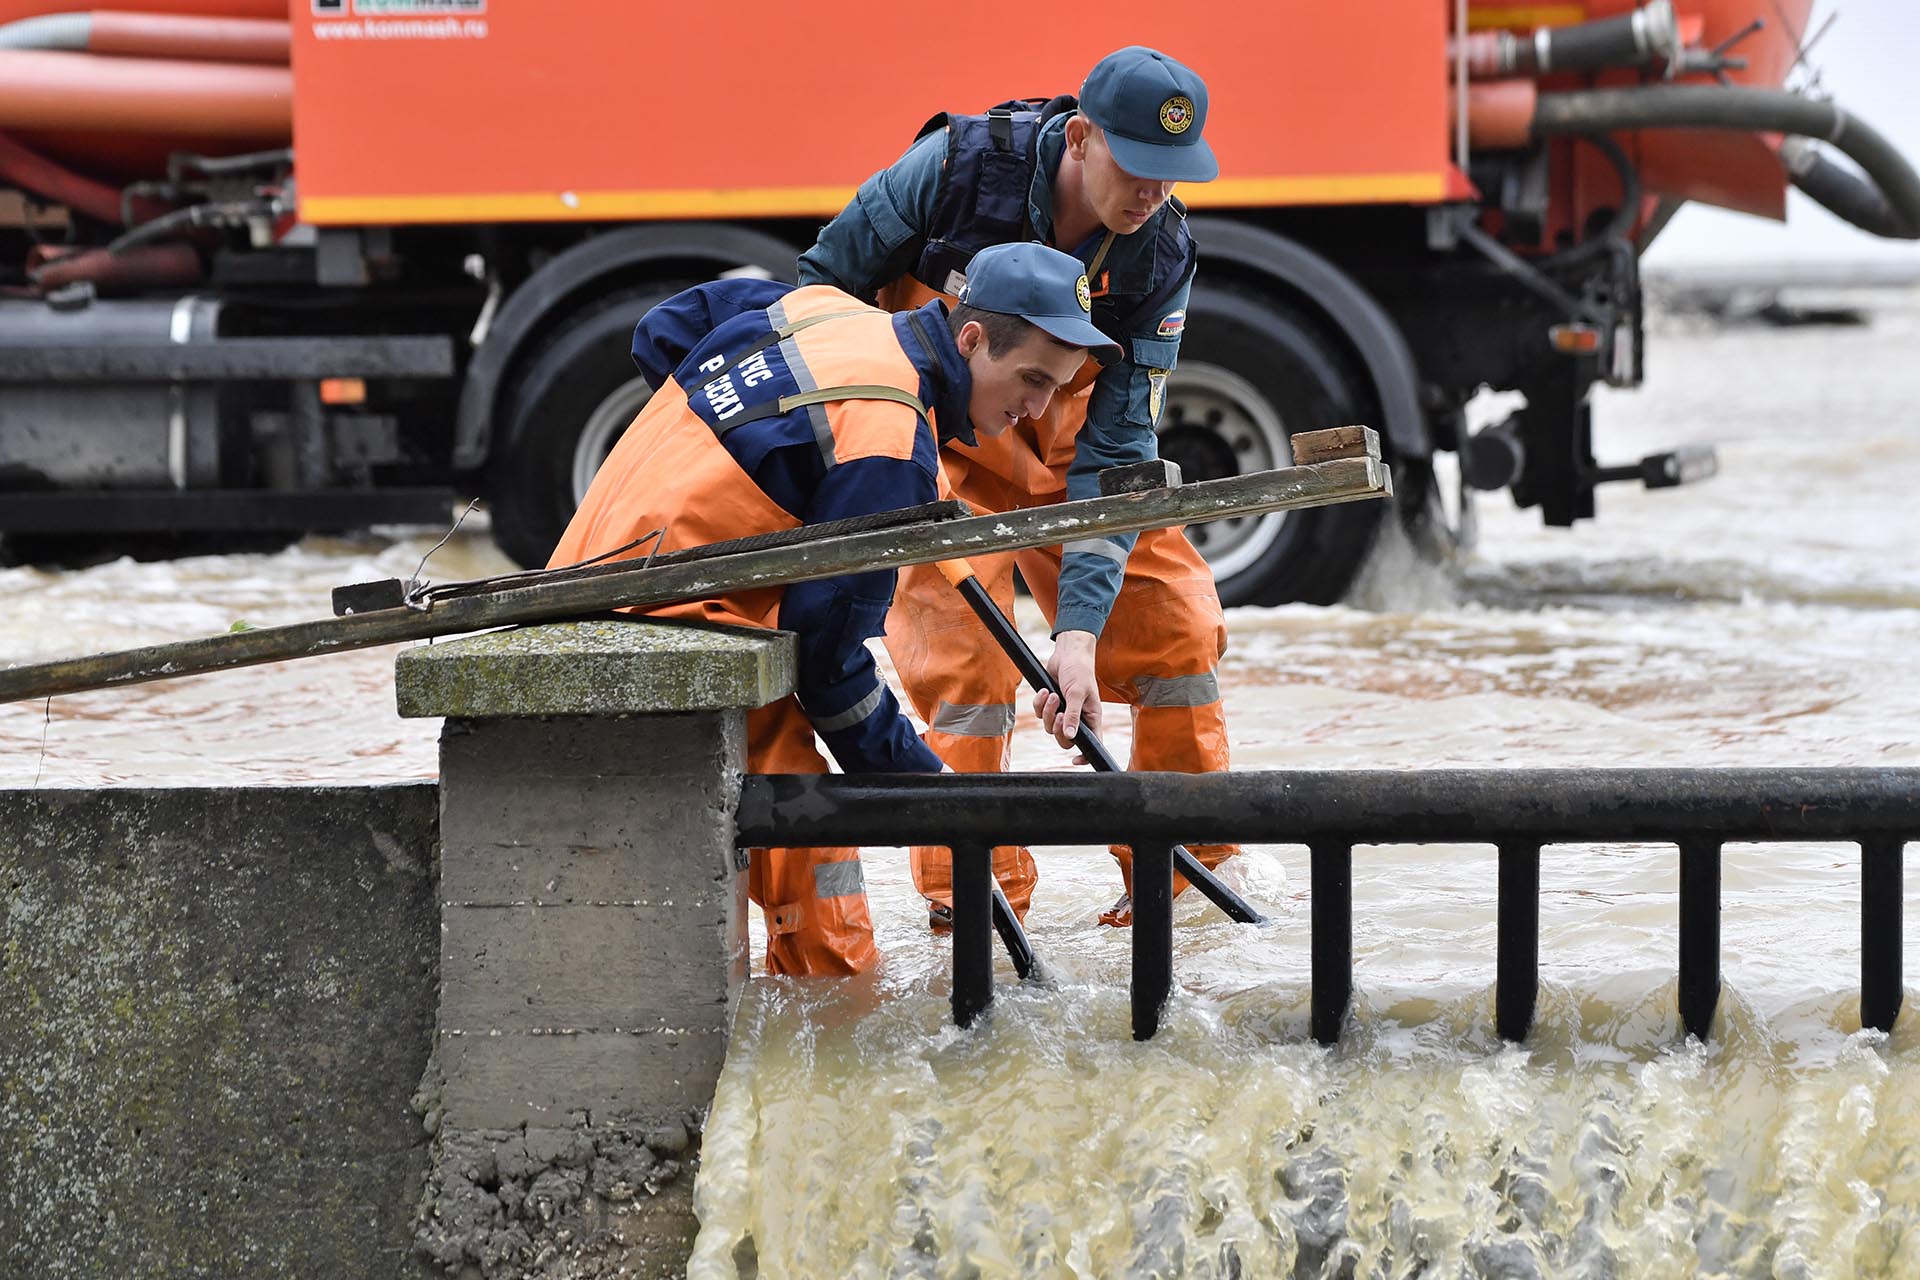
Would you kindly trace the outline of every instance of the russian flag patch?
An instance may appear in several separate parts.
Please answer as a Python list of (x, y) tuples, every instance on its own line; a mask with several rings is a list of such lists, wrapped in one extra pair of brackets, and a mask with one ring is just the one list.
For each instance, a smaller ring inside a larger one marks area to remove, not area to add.
[(1183, 331), (1187, 313), (1182, 309), (1170, 313), (1162, 318), (1159, 322), (1156, 335), (1161, 338), (1178, 337)]

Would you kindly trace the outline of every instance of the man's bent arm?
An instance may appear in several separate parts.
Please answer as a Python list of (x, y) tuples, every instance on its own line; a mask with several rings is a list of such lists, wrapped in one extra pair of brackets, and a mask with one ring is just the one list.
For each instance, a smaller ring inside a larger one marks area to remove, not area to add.
[[(783, 593), (779, 626), (797, 636), (797, 694), (805, 712), (843, 770), (849, 773), (892, 772), (938, 772), (942, 765), (906, 719), (893, 692), (880, 675), (866, 642), (883, 634), (896, 574), (888, 570), (789, 585)], [(807, 515), (811, 524), (935, 501), (935, 481), (919, 463), (870, 456), (830, 468)]]
[[(1155, 426), (1164, 395), (1164, 379), (1176, 363), (1192, 279), (1191, 268), (1185, 281), (1129, 335), (1125, 358), (1102, 370), (1091, 392), (1086, 420), (1076, 439), (1076, 451), (1067, 476), (1067, 493), (1070, 500), (1099, 497), (1098, 473), (1105, 468), (1149, 460), (1158, 456)], [(1098, 634), (1103, 628), (1121, 584), (1125, 563), (1139, 535), (1123, 534), (1070, 543), (1064, 547), (1054, 634), (1078, 629)]]
[(868, 178), (845, 209), (823, 228), (815, 244), (798, 259), (798, 278), (802, 285), (829, 284), (870, 303), (883, 285), (911, 270), (923, 246), (946, 156), (946, 130), (939, 130), (916, 141), (898, 161)]
[(657, 390), (697, 346), (720, 325), (744, 313), (766, 309), (794, 288), (783, 282), (742, 277), (712, 282), (681, 291), (649, 310), (636, 325), (631, 351), (634, 363), (653, 388)]

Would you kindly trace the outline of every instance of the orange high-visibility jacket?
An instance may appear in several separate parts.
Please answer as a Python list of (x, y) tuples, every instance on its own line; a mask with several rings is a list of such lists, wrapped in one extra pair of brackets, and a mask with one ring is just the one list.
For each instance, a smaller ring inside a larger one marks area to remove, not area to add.
[[(938, 460), (937, 424), (965, 423), (969, 381), (939, 305), (893, 316), (825, 285), (799, 289), (761, 281), (727, 281), (686, 291), (649, 313), (635, 332), (635, 359), (645, 373), (663, 382), (601, 468), (552, 557), (552, 565), (574, 564), (661, 531), (659, 538), (622, 553), (628, 557), (683, 548), (929, 502), (948, 493)], [(846, 771), (938, 771), (940, 762), (920, 743), (874, 665), (865, 643), (883, 632), (895, 574), (883, 571), (651, 608), (650, 615), (793, 630), (799, 646), (798, 697), (815, 727)]]

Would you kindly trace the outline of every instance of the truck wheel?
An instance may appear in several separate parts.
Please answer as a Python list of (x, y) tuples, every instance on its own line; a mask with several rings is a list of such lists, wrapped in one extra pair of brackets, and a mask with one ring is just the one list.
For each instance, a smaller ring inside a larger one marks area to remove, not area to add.
[[(1166, 400), (1158, 426), (1160, 453), (1179, 464), (1186, 482), (1213, 479), (1291, 465), (1290, 434), (1368, 421), (1364, 378), (1316, 320), (1276, 298), (1228, 287), (1196, 285), (1191, 294), (1179, 365), (1167, 380)], [(1186, 534), (1211, 565), (1224, 604), (1334, 603), (1342, 597), (1365, 559), (1385, 503), (1372, 501), (1213, 522), (1189, 527)]]
[(497, 425), (503, 445), (488, 468), (487, 492), (494, 539), (504, 552), (524, 567), (544, 566), (602, 462), (652, 393), (633, 365), (630, 353), (634, 326), (650, 307), (688, 286), (690, 282), (664, 282), (610, 296), (574, 316), (522, 359), (517, 373), (501, 397)]

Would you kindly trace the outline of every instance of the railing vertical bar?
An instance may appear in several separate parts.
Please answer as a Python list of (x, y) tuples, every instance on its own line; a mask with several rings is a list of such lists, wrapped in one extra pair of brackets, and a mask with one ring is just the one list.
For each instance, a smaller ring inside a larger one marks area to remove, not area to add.
[(1679, 1007), (1685, 1031), (1703, 1041), (1709, 1040), (1720, 990), (1721, 882), (1722, 846), (1718, 840), (1686, 837), (1678, 842), (1680, 867), (1679, 908)]
[(1534, 1016), (1538, 989), (1540, 844), (1514, 842), (1499, 844), (1497, 942), (1496, 1023), (1498, 1034), (1509, 1042), (1521, 1042), (1529, 1035)]
[(1157, 1031), (1161, 1014), (1172, 987), (1172, 916), (1173, 846), (1137, 841), (1132, 844), (1132, 944), (1131, 1003), (1133, 1038), (1140, 1041), (1151, 1039)]
[(992, 908), (993, 883), (991, 849), (987, 844), (971, 843), (952, 847), (953, 907), (953, 958), (952, 1011), (956, 1026), (971, 1027), (992, 1002), (994, 926)]
[(1343, 843), (1318, 843), (1310, 845), (1311, 871), (1311, 950), (1312, 954), (1311, 1033), (1321, 1045), (1337, 1044), (1351, 998), (1352, 970), (1351, 846)]
[(1861, 1026), (1891, 1032), (1901, 1009), (1904, 989), (1902, 939), (1904, 840), (1895, 836), (1862, 839), (1862, 872), (1861, 935), (1862, 939)]

